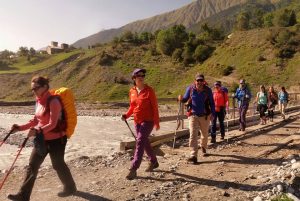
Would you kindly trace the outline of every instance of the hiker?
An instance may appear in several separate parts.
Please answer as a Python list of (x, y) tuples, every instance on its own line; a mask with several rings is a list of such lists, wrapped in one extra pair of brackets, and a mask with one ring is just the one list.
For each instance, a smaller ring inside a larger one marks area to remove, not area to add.
[(221, 137), (221, 140), (224, 140), (225, 134), (225, 130), (224, 121), (226, 114), (226, 105), (228, 108), (228, 94), (222, 89), (222, 85), (220, 81), (216, 81), (214, 84), (213, 98), (214, 100), (215, 108), (215, 112), (216, 114), (212, 121), (211, 138), (211, 143), (216, 143), (216, 138), (217, 122), (217, 118), (219, 121)]
[(137, 137), (136, 140), (136, 147), (134, 155), (134, 159), (132, 160), (132, 164), (128, 174), (126, 177), (129, 181), (137, 177), (137, 169), (139, 168), (142, 161), (144, 150), (146, 153), (150, 161), (145, 171), (150, 172), (159, 166), (156, 155), (154, 153), (148, 138), (152, 131), (154, 126), (158, 130), (160, 129), (159, 118), (158, 105), (156, 96), (154, 90), (148, 85), (144, 82), (146, 70), (138, 68), (134, 70), (132, 74), (132, 78), (134, 85), (129, 92), (130, 106), (126, 114), (122, 114), (122, 120), (126, 120), (128, 118), (133, 114), (134, 116), (134, 120)]
[(198, 162), (198, 134), (200, 128), (201, 134), (201, 148), (203, 156), (207, 156), (207, 148), (209, 128), (210, 120), (215, 117), (215, 106), (213, 98), (212, 90), (208, 86), (204, 84), (205, 82), (204, 76), (201, 74), (195, 76), (195, 80), (193, 84), (187, 87), (186, 91), (183, 97), (180, 95), (178, 96), (178, 100), (184, 103), (187, 103), (188, 107), (188, 113), (190, 136), (189, 145), (191, 149), (191, 154), (189, 158), (188, 157), (188, 162), (191, 162), (195, 164)]
[(278, 103), (278, 96), (276, 92), (275, 91), (273, 86), (271, 86), (269, 87), (268, 98), (268, 118), (269, 118), (271, 122), (273, 122), (274, 114), (275, 107)]
[(289, 98), (289, 95), (286, 90), (285, 87), (284, 88), (282, 85), (281, 90), (278, 94), (279, 104), (279, 108), (282, 118), (285, 119), (285, 109), (286, 109)]
[(267, 119), (265, 113), (267, 111), (268, 105), (267, 107), (268, 101), (268, 95), (267, 93), (264, 85), (262, 85), (260, 86), (260, 90), (257, 94), (255, 103), (256, 101), (257, 105), (257, 111), (259, 112), (261, 121), (261, 125), (265, 125), (267, 121)]
[(240, 126), (239, 130), (241, 131), (245, 131), (246, 125), (246, 115), (249, 105), (250, 100), (252, 95), (246, 84), (244, 79), (241, 79), (239, 83), (240, 83), (240, 85), (236, 92), (233, 96), (233, 98), (236, 98), (238, 102), (239, 114), (239, 120)]
[[(38, 135), (42, 144), (36, 143), (32, 151), (24, 180), (18, 193), (16, 194), (8, 194), (8, 199), (16, 201), (29, 201), (32, 190), (40, 167), (48, 153), (49, 153), (53, 168), (56, 170), (57, 174), (63, 185), (63, 191), (58, 193), (58, 197), (64, 197), (72, 195), (77, 191), (76, 186), (70, 171), (64, 160), (65, 150), (67, 139), (65, 132), (59, 129), (58, 121), (61, 114), (62, 108), (60, 101), (56, 98), (50, 99), (51, 95), (49, 91), (49, 81), (47, 78), (40, 76), (34, 76), (31, 81), (31, 89), (36, 98), (35, 115), (29, 122), (23, 125), (13, 124), (12, 129), (13, 132), (29, 130), (27, 136), (32, 137), (36, 136), (35, 141)], [(42, 150), (40, 146), (44, 146), (44, 153)]]

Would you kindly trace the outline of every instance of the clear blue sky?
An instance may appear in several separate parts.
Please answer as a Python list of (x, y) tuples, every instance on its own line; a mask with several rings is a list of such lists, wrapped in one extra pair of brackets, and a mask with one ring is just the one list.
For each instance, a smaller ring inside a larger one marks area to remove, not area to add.
[(105, 29), (113, 28), (117, 28), (130, 22), (160, 14), (164, 12), (173, 10), (188, 4), (194, 0), (4, 0), (0, 0), (0, 51), (7, 49), (15, 51), (21, 46), (33, 47), (37, 49), (47, 46), (52, 40), (71, 44), (77, 40)]

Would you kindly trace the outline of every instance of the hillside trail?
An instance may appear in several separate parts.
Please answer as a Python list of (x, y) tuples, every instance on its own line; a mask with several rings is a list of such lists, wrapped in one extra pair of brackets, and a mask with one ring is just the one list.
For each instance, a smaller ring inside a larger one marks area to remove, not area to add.
[[(56, 174), (50, 165), (41, 168), (32, 194), (31, 201), (73, 201), (130, 200), (234, 200), (238, 201), (245, 200), (252, 200), (260, 192), (272, 188), (276, 180), (268, 175), (276, 170), (292, 154), (299, 154), (300, 147), (298, 139), (278, 150), (260, 158), (258, 153), (279, 145), (289, 136), (299, 136), (299, 128), (300, 122), (299, 113), (292, 113), (286, 121), (275, 117), (274, 122), (269, 122), (267, 128), (259, 124), (246, 129), (251, 132), (243, 133), (235, 130), (228, 132), (224, 141), (217, 138), (217, 144), (209, 144), (208, 157), (202, 157), (199, 151), (199, 163), (195, 165), (186, 162), (189, 152), (188, 139), (179, 139), (176, 143), (176, 147), (173, 151), (171, 143), (160, 146), (164, 155), (158, 157), (160, 165), (158, 169), (151, 173), (143, 172), (147, 165), (146, 158), (138, 171), (138, 178), (131, 181), (125, 179), (130, 163), (131, 151), (113, 154), (107, 157), (101, 156), (81, 156), (68, 162), (69, 166), (77, 184), (78, 192), (75, 196), (60, 199), (56, 194), (63, 188)], [(14, 170), (0, 193), (0, 201), (6, 201), (6, 194), (18, 192), (25, 169), (20, 167)]]

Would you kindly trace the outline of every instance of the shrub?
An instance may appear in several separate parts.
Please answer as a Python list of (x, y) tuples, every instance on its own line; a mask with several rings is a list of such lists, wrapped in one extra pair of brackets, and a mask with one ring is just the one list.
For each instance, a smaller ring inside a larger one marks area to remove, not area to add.
[(222, 70), (224, 71), (222, 72), (223, 76), (227, 76), (231, 74), (233, 72), (234, 68), (233, 66), (228, 66)]
[(213, 52), (213, 48), (209, 46), (205, 45), (198, 45), (194, 53), (193, 57), (196, 61), (201, 62), (205, 61), (211, 54)]
[(182, 60), (182, 54), (183, 50), (179, 48), (175, 49), (175, 50), (172, 55), (172, 60), (174, 61), (181, 62)]

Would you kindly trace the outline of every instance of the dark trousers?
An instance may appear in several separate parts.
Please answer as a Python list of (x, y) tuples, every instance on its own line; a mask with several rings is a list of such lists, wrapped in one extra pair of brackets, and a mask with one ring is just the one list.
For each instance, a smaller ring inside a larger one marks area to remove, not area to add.
[(225, 109), (221, 109), (221, 111), (220, 112), (216, 112), (216, 114), (212, 121), (211, 137), (214, 138), (216, 138), (217, 123), (217, 119), (219, 120), (220, 130), (221, 136), (225, 136), (225, 128), (224, 124), (225, 114)]
[(48, 153), (49, 153), (53, 167), (56, 171), (58, 175), (59, 179), (60, 179), (64, 186), (64, 190), (72, 189), (76, 188), (76, 186), (70, 171), (64, 160), (65, 149), (67, 141), (67, 137), (65, 135), (63, 138), (47, 141), (46, 142), (47, 153), (43, 156), (39, 155), (35, 148), (33, 148), (30, 158), (29, 162), (29, 166), (27, 168), (24, 181), (22, 185), (19, 193), (23, 195), (26, 200), (29, 200), (39, 169), (44, 160)]
[(258, 104), (257, 109), (260, 115), (260, 119), (261, 118), (265, 117), (265, 113), (267, 109), (267, 105), (262, 104)]
[(249, 105), (247, 104), (243, 105), (242, 104), (239, 108), (239, 117), (240, 129), (244, 130), (246, 127), (246, 115)]
[(148, 138), (151, 133), (153, 129), (154, 123), (149, 121), (147, 122), (143, 122), (140, 124), (136, 124), (135, 127), (137, 135), (137, 139), (135, 152), (133, 161), (132, 162), (132, 166), (131, 168), (136, 170), (137, 169), (139, 168), (142, 161), (143, 156), (144, 152), (145, 151), (148, 156), (149, 160), (153, 163), (157, 162), (157, 159), (154, 153), (149, 140)]

